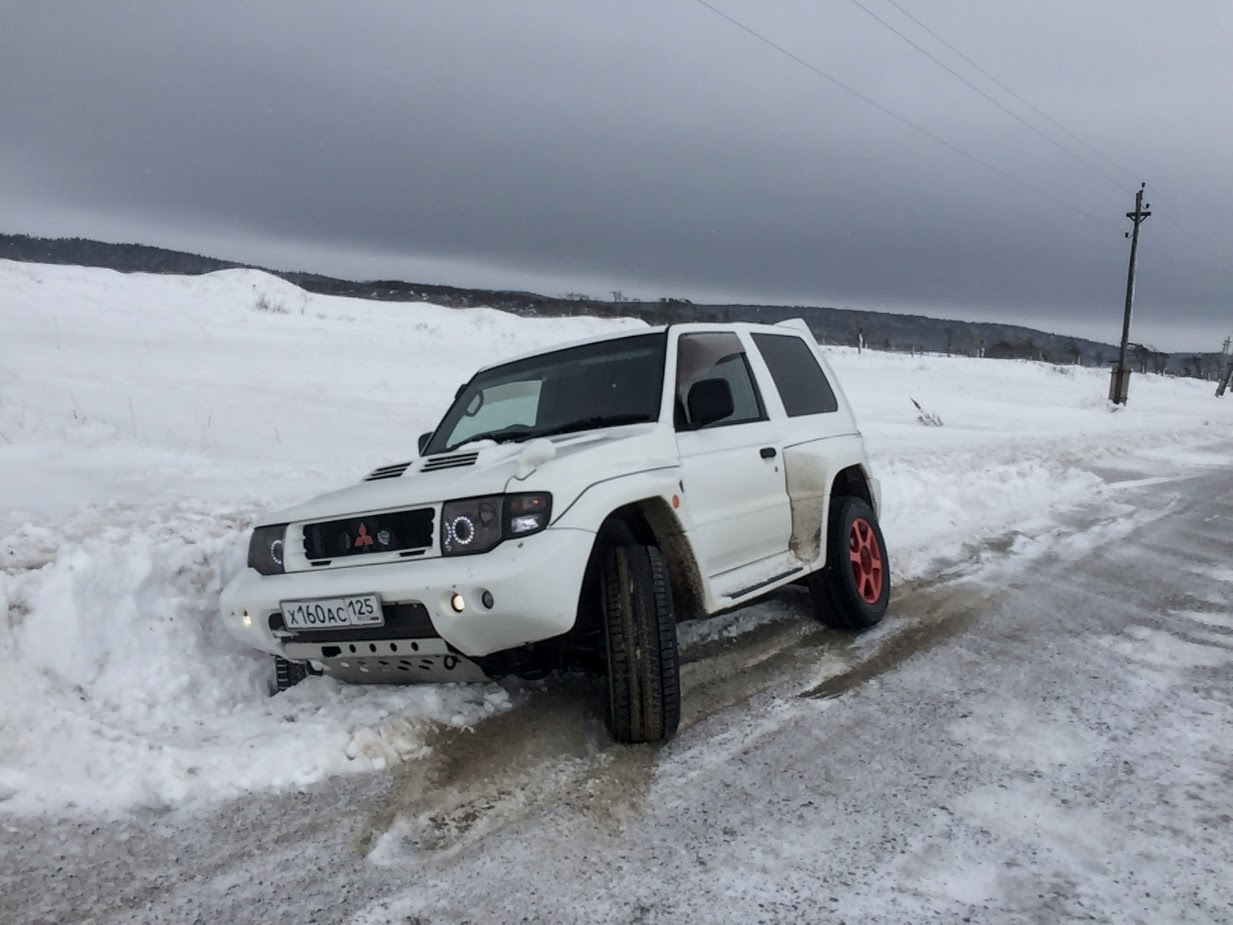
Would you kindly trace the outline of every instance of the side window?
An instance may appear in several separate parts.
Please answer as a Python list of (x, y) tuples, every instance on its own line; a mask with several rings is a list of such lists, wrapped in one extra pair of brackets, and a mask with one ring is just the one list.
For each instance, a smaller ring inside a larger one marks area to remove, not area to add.
[[(676, 430), (690, 430), (764, 420), (766, 415), (741, 342), (735, 334), (727, 332), (683, 334), (678, 341), (675, 417)], [(730, 409), (726, 403), (729, 395), (731, 403)]]
[(768, 368), (789, 417), (834, 412), (838, 410), (837, 399), (813, 351), (805, 341), (797, 336), (756, 333), (752, 337)]

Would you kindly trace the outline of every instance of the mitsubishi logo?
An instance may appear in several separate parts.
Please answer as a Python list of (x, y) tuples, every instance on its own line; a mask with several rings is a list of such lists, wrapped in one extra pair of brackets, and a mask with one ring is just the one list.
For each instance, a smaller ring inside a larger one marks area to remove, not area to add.
[(374, 542), (373, 538), (368, 534), (366, 525), (361, 523), (358, 529), (358, 533), (354, 544), (355, 548), (367, 547), (371, 547)]

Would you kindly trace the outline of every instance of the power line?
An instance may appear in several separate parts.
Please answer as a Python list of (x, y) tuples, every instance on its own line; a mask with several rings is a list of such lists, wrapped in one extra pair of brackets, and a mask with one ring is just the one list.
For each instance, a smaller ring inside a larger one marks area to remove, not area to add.
[[(919, 134), (1029, 192), (1047, 199), (1085, 220), (1093, 220), (1093, 216), (1079, 207), (1056, 196), (963, 149), (931, 131), (892, 110), (817, 67), (711, 4), (708, 0), (695, 0), (701, 5), (746, 33), (818, 76)], [(1084, 141), (1046, 115), (968, 58), (914, 17), (903, 11), (924, 29), (957, 54), (1035, 112), (1079, 143), (1107, 160), (1117, 168), (1129, 174), (1135, 173), (1098, 149)], [(1166, 215), (1162, 215), (1163, 222), (1185, 236), (1188, 232)], [(1227, 265), (1222, 254), (1220, 268), (1227, 273)], [(895, 0), (887, 0), (898, 8), (903, 10)], [(1197, 256), (1193, 250), (1189, 253), (1192, 258)]]
[(885, 0), (919, 27), (1023, 105), (1080, 145), (1131, 177), (1138, 177), (1138, 173), (1122, 164), (1110, 155), (1081, 138), (1068, 128), (1052, 118), (969, 57), (907, 10), (896, 0)]
[[(885, 0), (924, 31), (1021, 104), (1079, 145), (1126, 175), (1138, 181), (1140, 174), (1101, 149), (1082, 138), (1039, 108), (982, 66), (905, 8), (896, 0)], [(1192, 232), (1178, 224), (1168, 213), (1158, 216), (1164, 223), (1183, 235), (1191, 236)], [(1158, 189), (1157, 198), (1164, 194), (1158, 183), (1154, 184)], [(1227, 264), (1221, 263), (1221, 269), (1226, 268)], [(1198, 256), (1192, 251), (1190, 256)]]
[(1125, 186), (1114, 180), (1102, 169), (1047, 135), (1038, 128), (943, 62), (909, 37), (872, 11), (859, 0), (849, 0), (856, 6), (876, 21), (965, 85), (1022, 124), (1035, 134), (1070, 157), (1097, 174), (1120, 191), (1125, 191)]
[(965, 150), (892, 110), (824, 71), (714, 6), (707, 0), (694, 0), (699, 4), (748, 34), (820, 77), (907, 127), (966, 159), (1000, 176), (1010, 182), (1036, 195), (1049, 199), (1086, 219), (1092, 218), (1089, 214), (1069, 203), (1054, 196), (1049, 192), (1030, 183)]

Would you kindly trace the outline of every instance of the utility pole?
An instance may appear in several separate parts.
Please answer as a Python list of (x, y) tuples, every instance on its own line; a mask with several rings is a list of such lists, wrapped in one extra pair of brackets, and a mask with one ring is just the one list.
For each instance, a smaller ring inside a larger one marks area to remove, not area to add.
[(1133, 304), (1138, 240), (1140, 224), (1152, 214), (1144, 210), (1151, 207), (1143, 202), (1145, 183), (1141, 183), (1140, 189), (1136, 192), (1135, 211), (1126, 213), (1126, 217), (1133, 221), (1133, 232), (1127, 232), (1126, 237), (1131, 239), (1131, 245), (1126, 293), (1123, 328), (1118, 365), (1113, 369), (1110, 386), (1109, 400), (1117, 404), (1127, 404), (1130, 370), (1126, 364), (1128, 342)]
[(1233, 358), (1229, 357), (1230, 346), (1233, 341), (1230, 337), (1226, 337), (1222, 346), (1222, 355), (1225, 359), (1225, 366), (1220, 375), (1216, 392), (1216, 397), (1222, 397), (1229, 387), (1231, 378), (1233, 378)]

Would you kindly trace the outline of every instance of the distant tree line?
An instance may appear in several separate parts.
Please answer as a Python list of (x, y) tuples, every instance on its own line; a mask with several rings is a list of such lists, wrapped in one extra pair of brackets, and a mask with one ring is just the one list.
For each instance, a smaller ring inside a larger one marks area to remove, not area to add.
[(128, 243), (109, 243), (80, 238), (47, 239), (21, 235), (0, 235), (0, 258), (20, 261), (64, 265), (76, 265), (106, 268), (127, 273), (137, 272), (162, 274), (195, 275), (227, 269), (244, 268), (245, 264), (144, 245)]

